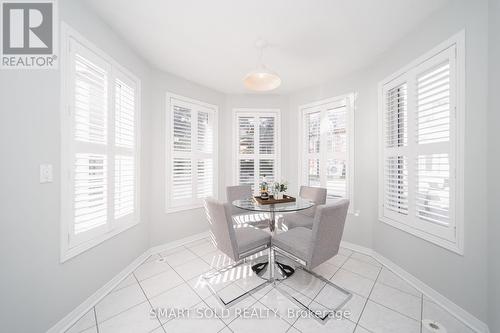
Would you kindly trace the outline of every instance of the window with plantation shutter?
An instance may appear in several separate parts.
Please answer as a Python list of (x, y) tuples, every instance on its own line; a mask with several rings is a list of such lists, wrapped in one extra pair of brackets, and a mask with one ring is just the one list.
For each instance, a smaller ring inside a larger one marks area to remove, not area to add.
[(462, 199), (462, 165), (460, 144), (463, 134), (460, 121), (463, 117), (463, 36), (458, 35), (381, 84), (381, 119), (382, 123), (381, 156), (381, 165), (380, 220), (456, 252), (462, 253), (462, 211), (459, 203)]
[(300, 152), (301, 163), (300, 174), (301, 184), (314, 187), (323, 187), (327, 189), (327, 195), (328, 199), (343, 198), (348, 198), (352, 200), (352, 151), (354, 111), (353, 105), (354, 95), (348, 95), (316, 102), (300, 107), (301, 116), (302, 148)]
[(138, 97), (139, 81), (133, 76), (77, 33), (67, 27), (63, 29), (65, 58), (62, 69), (64, 76), (62, 95), (64, 102), (64, 111), (62, 115), (63, 142), (62, 153), (62, 212), (61, 259), (65, 260), (95, 245), (138, 222), (137, 185), (137, 173)]
[(258, 191), (259, 185), (264, 179), (269, 183), (276, 181), (280, 181), (279, 144), (279, 137), (280, 123), (279, 110), (255, 109), (234, 109), (234, 123), (236, 143), (235, 154), (235, 184), (250, 184), (254, 192)]
[(184, 97), (171, 94), (167, 94), (167, 145), (168, 149), (167, 164), (167, 198), (166, 206), (168, 211), (173, 211), (201, 207), (204, 198), (216, 195), (216, 141), (217, 107)]

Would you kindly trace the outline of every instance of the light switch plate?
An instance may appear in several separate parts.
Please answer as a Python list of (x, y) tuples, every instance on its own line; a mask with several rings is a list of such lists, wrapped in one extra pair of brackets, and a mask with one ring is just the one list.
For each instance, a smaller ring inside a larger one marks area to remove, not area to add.
[(40, 167), (40, 183), (49, 183), (53, 182), (53, 168), (52, 164), (41, 164)]

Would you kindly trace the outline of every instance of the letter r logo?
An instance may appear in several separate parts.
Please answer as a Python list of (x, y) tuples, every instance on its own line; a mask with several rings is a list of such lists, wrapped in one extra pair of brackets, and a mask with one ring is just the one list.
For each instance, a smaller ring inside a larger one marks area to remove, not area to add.
[(10, 2), (4, 2), (2, 5), (3, 36), (3, 54), (51, 54), (53, 51), (53, 3), (35, 2), (30, 3)]

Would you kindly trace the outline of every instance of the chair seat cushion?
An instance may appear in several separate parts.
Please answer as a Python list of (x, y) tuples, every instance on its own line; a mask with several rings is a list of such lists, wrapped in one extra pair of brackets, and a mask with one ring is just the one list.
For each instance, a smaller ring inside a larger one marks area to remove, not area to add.
[(283, 225), (286, 226), (287, 230), (288, 230), (299, 227), (305, 227), (311, 229), (312, 229), (314, 219), (315, 218), (310, 216), (299, 213), (289, 213), (291, 214), (287, 214), (283, 215)]
[(276, 235), (273, 239), (273, 245), (305, 261), (309, 261), (310, 253), (312, 246), (312, 230), (304, 227), (298, 227), (282, 233)]
[(235, 228), (236, 242), (237, 240), (238, 250), (240, 254), (250, 251), (264, 245), (270, 244), (271, 240), (271, 235), (265, 231), (250, 226)]

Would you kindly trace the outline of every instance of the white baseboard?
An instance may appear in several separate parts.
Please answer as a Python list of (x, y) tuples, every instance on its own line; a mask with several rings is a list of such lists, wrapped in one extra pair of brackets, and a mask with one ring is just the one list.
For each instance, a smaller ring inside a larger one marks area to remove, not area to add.
[(60, 333), (65, 331), (71, 327), (74, 323), (84, 315), (110, 292), (140, 265), (152, 254), (158, 253), (167, 249), (173, 248), (208, 236), (209, 232), (205, 232), (174, 241), (148, 249), (107, 283), (93, 294), (47, 331), (47, 333)]
[(490, 333), (488, 325), (435, 290), (403, 269), (399, 266), (372, 249), (355, 244), (342, 241), (341, 246), (354, 251), (369, 255), (392, 271), (397, 275), (407, 282), (413, 287), (421, 292), (435, 303), (441, 306), (464, 324), (476, 332), (481, 333)]

